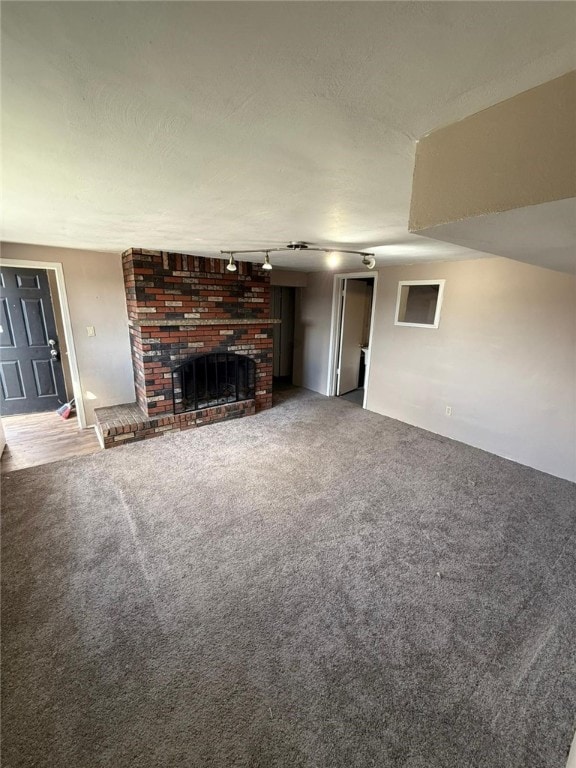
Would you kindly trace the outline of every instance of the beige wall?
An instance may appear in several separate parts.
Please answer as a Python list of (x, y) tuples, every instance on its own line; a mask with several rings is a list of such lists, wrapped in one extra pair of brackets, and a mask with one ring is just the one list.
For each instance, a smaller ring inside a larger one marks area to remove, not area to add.
[(458, 122), (434, 131), (417, 143), (409, 228), (415, 231), (466, 218), (569, 198), (576, 197), (576, 72), (572, 72), (504, 101)]
[(572, 744), (567, 763), (566, 768), (576, 768), (576, 734), (572, 743)]
[(300, 331), (301, 371), (299, 382), (295, 378), (295, 383), (300, 383), (304, 387), (326, 395), (330, 339), (330, 330), (334, 277), (333, 273), (325, 272), (315, 272), (308, 275), (307, 287), (301, 290), (299, 327)]
[[(380, 269), (379, 273), (367, 408), (556, 475), (576, 481), (576, 279), (571, 276), (501, 258)], [(307, 330), (302, 385), (326, 394), (333, 274), (310, 274), (308, 288), (303, 290), (303, 315)], [(446, 279), (440, 327), (436, 330), (393, 325), (398, 281), (417, 279)], [(446, 406), (452, 407), (452, 417), (445, 416)]]
[[(128, 331), (128, 323), (120, 255), (118, 254), (8, 243), (2, 243), (1, 258), (25, 260), (33, 262), (58, 262), (62, 264), (68, 299), (75, 348), (88, 425), (93, 424), (93, 410), (98, 407), (134, 401), (135, 397)], [(95, 326), (95, 337), (87, 337), (86, 326)]]
[(284, 270), (274, 267), (270, 274), (270, 283), (272, 286), (291, 287), (305, 287), (307, 284), (307, 273), (293, 270)]

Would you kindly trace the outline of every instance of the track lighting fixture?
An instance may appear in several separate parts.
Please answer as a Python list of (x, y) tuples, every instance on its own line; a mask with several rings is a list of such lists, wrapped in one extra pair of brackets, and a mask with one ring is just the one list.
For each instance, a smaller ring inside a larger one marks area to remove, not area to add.
[(229, 262), (226, 267), (229, 272), (236, 272), (237, 268), (234, 256), (238, 254), (264, 254), (264, 261), (261, 265), (262, 269), (269, 270), (273, 268), (269, 258), (269, 252), (294, 251), (307, 251), (322, 252), (330, 254), (333, 259), (336, 254), (354, 254), (362, 257), (362, 263), (367, 269), (371, 270), (375, 268), (376, 261), (373, 253), (369, 253), (344, 249), (320, 247), (301, 241), (292, 241), (286, 245), (287, 246), (267, 249), (256, 249), (229, 251), (220, 251), (224, 255), (229, 255)]

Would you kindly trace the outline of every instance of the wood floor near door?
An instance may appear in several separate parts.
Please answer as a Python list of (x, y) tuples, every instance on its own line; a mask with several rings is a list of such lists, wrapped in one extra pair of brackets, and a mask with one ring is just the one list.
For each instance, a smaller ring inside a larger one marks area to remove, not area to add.
[(76, 417), (64, 421), (53, 411), (42, 413), (26, 414), (2, 418), (7, 444), (1, 459), (2, 474), (32, 466), (49, 463), (65, 459), (94, 453), (102, 449), (93, 429), (79, 430)]

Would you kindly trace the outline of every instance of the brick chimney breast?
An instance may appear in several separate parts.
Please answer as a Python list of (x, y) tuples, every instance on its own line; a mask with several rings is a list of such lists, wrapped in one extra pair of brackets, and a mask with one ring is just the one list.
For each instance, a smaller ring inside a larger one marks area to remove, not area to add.
[[(226, 261), (185, 254), (131, 248), (122, 255), (137, 402), (144, 415), (150, 417), (174, 415), (172, 379), (174, 370), (193, 355), (217, 352), (228, 352), (250, 357), (256, 363), (254, 407), (257, 412), (272, 405), (272, 366), (273, 344), (272, 332), (274, 321), (270, 319), (270, 292), (269, 273), (252, 263), (237, 262), (237, 271), (233, 273), (226, 271)], [(249, 408), (230, 408), (234, 413), (249, 412)]]

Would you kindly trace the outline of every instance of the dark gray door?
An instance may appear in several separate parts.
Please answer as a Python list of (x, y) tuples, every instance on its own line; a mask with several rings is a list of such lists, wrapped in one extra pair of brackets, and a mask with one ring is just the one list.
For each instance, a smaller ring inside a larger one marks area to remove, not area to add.
[(0, 402), (3, 415), (9, 415), (54, 410), (67, 399), (59, 351), (54, 315), (46, 270), (26, 268), (2, 267), (0, 271)]

